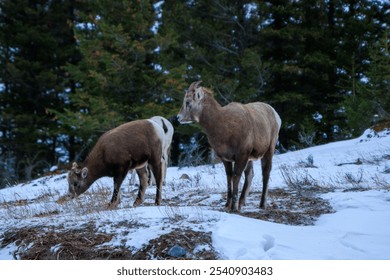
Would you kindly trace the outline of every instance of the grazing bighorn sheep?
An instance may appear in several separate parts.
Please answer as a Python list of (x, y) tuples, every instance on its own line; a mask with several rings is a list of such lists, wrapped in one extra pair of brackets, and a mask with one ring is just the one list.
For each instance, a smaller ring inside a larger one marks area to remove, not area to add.
[(119, 193), (120, 187), (129, 170), (134, 169), (140, 169), (140, 186), (137, 198), (134, 203), (135, 207), (142, 203), (144, 199), (144, 195), (148, 180), (146, 165), (150, 167), (155, 177), (157, 187), (155, 204), (160, 205), (161, 201), (162, 179), (162, 167), (164, 164), (163, 148), (165, 145), (165, 140), (163, 128), (152, 120), (138, 120), (126, 123), (106, 132), (100, 137), (92, 150), (84, 162), (83, 166), (79, 166), (75, 161), (68, 175), (69, 195), (73, 198), (83, 193), (98, 179), (105, 176), (113, 177), (114, 181), (114, 189), (112, 198), (110, 204), (111, 207), (115, 207), (119, 202)]
[[(272, 165), (272, 160), (281, 124), (281, 120), (278, 114), (270, 105), (260, 102), (250, 103), (245, 105), (233, 102), (223, 107), (214, 99), (212, 90), (199, 86), (200, 81), (191, 84), (185, 95), (182, 107), (177, 117), (180, 123), (188, 123), (194, 121), (199, 123), (206, 133), (211, 146), (222, 161), (224, 165), (227, 178), (227, 201), (226, 206), (229, 210), (234, 211), (240, 210), (245, 203), (246, 196), (249, 192), (252, 179), (254, 175), (252, 161), (261, 158), (262, 173), (263, 179), (263, 189), (261, 198), (260, 207), (264, 209), (266, 205), (266, 198), (269, 178)], [(245, 181), (238, 204), (238, 187), (241, 176), (245, 169)]]
[[(160, 125), (164, 131), (164, 137), (163, 156), (165, 160), (163, 161), (162, 166), (162, 170), (163, 174), (162, 176), (164, 185), (168, 164), (169, 152), (174, 132), (174, 129), (171, 123), (165, 118), (161, 116), (155, 116), (149, 119), (153, 121)], [(141, 171), (142, 173), (142, 170), (136, 169), (138, 170), (133, 170), (131, 176), (131, 184), (134, 184), (135, 180), (135, 173), (137, 173), (140, 180), (141, 182), (141, 177), (139, 173)], [(148, 169), (149, 183), (153, 182), (155, 185), (155, 179), (152, 172), (151, 173), (148, 167)]]

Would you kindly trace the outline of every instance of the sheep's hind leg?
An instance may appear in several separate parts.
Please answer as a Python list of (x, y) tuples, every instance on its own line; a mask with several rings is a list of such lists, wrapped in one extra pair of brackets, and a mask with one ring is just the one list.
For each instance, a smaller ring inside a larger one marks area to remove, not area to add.
[(246, 168), (244, 172), (245, 176), (245, 180), (244, 184), (239, 201), (239, 204), (238, 209), (241, 210), (241, 207), (246, 205), (245, 204), (246, 198), (250, 190), (251, 185), (253, 177), (254, 177), (253, 165), (253, 161), (248, 161)]
[(267, 208), (266, 207), (266, 200), (268, 189), (268, 185), (270, 174), (272, 167), (272, 153), (270, 152), (262, 158), (261, 162), (262, 168), (263, 186), (260, 204), (260, 208), (263, 209)]
[(135, 207), (139, 206), (144, 200), (144, 196), (146, 189), (148, 185), (149, 178), (147, 168), (147, 166), (145, 166), (141, 168), (136, 170), (137, 173), (139, 178), (140, 183), (139, 190), (137, 197), (133, 205)]
[(156, 194), (155, 205), (161, 205), (162, 198), (162, 194), (163, 176), (163, 172), (162, 167), (163, 169), (163, 164), (161, 163), (157, 163), (152, 165), (151, 164), (152, 170), (152, 172), (155, 178), (156, 182)]
[(230, 210), (232, 205), (232, 183), (233, 167), (232, 162), (224, 161), (223, 162), (227, 178), (227, 201), (225, 207), (228, 210)]
[(241, 159), (237, 161), (236, 161), (234, 165), (234, 169), (232, 179), (233, 186), (232, 195), (232, 199), (231, 212), (237, 212), (239, 211), (238, 206), (238, 189), (241, 176), (246, 166), (248, 159)]
[(162, 173), (162, 166), (161, 166), (156, 169), (158, 170), (153, 172), (154, 176), (156, 179), (156, 202), (155, 200), (156, 205), (161, 205), (162, 195), (163, 176)]

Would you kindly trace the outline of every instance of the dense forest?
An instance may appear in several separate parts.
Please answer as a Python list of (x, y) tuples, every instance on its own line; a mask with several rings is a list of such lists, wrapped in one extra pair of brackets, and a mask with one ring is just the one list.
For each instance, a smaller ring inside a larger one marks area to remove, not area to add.
[(177, 125), (176, 115), (180, 109), (185, 90), (194, 80), (202, 80), (204, 86), (211, 88), (220, 103), (262, 101), (271, 104), (279, 113), (283, 121), (278, 148), (280, 152), (357, 136), (375, 122), (390, 119), (390, 56), (388, 51), (390, 19), (390, 7), (388, 1), (350, 0), (300, 0), (240, 1), (218, 0), (155, 1), (61, 0), (1, 0), (0, 8), (0, 187), (39, 176), (49, 171), (53, 165), (62, 166), (75, 160), (82, 161), (101, 133), (124, 122), (159, 115), (168, 118), (175, 126), (171, 165), (198, 164), (208, 160), (207, 139), (198, 125)]

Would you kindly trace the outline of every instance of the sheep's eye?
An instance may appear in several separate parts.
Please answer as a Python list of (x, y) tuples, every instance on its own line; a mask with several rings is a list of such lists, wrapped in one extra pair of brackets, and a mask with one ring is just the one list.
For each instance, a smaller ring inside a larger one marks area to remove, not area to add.
[(191, 108), (191, 105), (189, 101), (187, 101), (186, 104), (186, 108), (189, 109)]

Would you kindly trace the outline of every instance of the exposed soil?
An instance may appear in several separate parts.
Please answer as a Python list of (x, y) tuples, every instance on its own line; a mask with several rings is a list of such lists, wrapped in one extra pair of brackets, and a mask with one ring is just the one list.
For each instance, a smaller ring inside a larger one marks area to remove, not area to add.
[[(162, 235), (158, 238), (149, 241), (149, 244), (134, 254), (134, 259), (146, 260), (147, 259), (185, 259), (208, 260), (213, 260), (218, 259), (218, 254), (212, 245), (211, 232), (199, 232), (188, 229), (181, 230), (177, 229), (169, 233)], [(168, 255), (169, 249), (176, 245), (178, 245), (187, 251), (186, 255), (180, 258), (176, 258)]]
[[(16, 229), (5, 232), (2, 237), (1, 248), (13, 243), (18, 247), (13, 256), (15, 259), (28, 260), (87, 260), (132, 259), (137, 260), (160, 259), (218, 259), (218, 255), (212, 246), (211, 233), (199, 232), (188, 229), (181, 230), (176, 229), (155, 239), (150, 240), (149, 243), (139, 250), (133, 250), (124, 246), (113, 247), (112, 245), (104, 245), (115, 237), (111, 234), (101, 233), (90, 223), (78, 229), (69, 230), (39, 227)], [(183, 256), (179, 258), (172, 257), (167, 254), (168, 250), (175, 245), (177, 245), (185, 249), (187, 253)]]
[[(240, 214), (241, 215), (267, 221), (291, 225), (312, 225), (320, 215), (326, 214), (334, 212), (329, 202), (319, 197), (312, 195), (302, 195), (283, 189), (274, 189), (269, 191), (267, 200), (269, 201), (266, 210), (255, 209), (257, 211), (249, 210), (245, 211), (245, 206)], [(260, 194), (256, 194), (256, 197), (260, 197)]]

